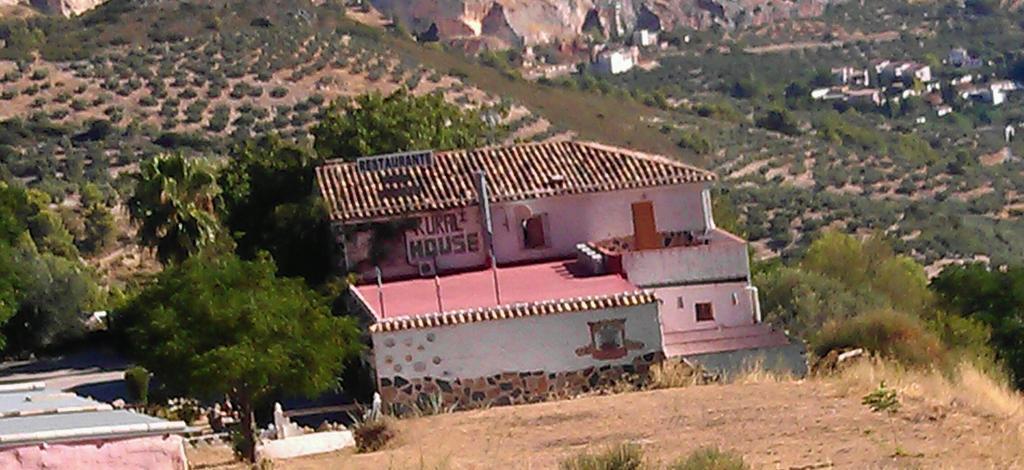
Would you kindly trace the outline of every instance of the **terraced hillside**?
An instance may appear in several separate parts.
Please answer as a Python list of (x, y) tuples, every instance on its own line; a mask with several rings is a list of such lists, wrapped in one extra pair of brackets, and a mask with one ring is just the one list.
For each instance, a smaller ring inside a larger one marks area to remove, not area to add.
[[(247, 3), (212, 2), (193, 19), (228, 26), (198, 30), (188, 35), (174, 33), (191, 27), (183, 19), (167, 23), (159, 36), (130, 37), (124, 27), (132, 22), (170, 20), (197, 7), (165, 3), (120, 10), (115, 2), (75, 20), (40, 19), (23, 24), (30, 30), (57, 33), (69, 23), (93, 29), (97, 36), (110, 38), (105, 45), (87, 44), (72, 50), (58, 38), (27, 49), (15, 41), (16, 50), (4, 50), (9, 59), (0, 62), (0, 177), (18, 181), (42, 192), (65, 214), (65, 226), (84, 226), (85, 209), (80, 197), (84, 189), (101, 192), (119, 226), (128, 227), (122, 204), (129, 181), (123, 176), (134, 172), (139, 162), (160, 152), (180, 152), (217, 157), (238, 141), (273, 133), (301, 142), (309, 142), (308, 128), (333, 101), (371, 92), (390, 93), (404, 86), (415, 94), (442, 93), (447, 101), (497, 117), (495, 135), (507, 140), (535, 140), (571, 136), (513, 99), (484, 91), (459, 78), (388, 49), (386, 32), (362, 27), (344, 18), (339, 9), (300, 1), (284, 2)], [(130, 233), (122, 232), (119, 242), (86, 253), (100, 271), (116, 273), (122, 268), (130, 271), (153, 263), (128, 242)], [(7, 25), (11, 35), (21, 23)], [(47, 56), (70, 56), (65, 60)], [(52, 52), (60, 44), (61, 53)]]

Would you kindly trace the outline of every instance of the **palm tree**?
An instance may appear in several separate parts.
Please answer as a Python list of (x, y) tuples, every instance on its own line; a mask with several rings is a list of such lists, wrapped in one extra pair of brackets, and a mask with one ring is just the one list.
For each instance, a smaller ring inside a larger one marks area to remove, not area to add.
[(128, 202), (129, 211), (133, 220), (140, 225), (139, 235), (144, 245), (156, 249), (157, 256), (163, 264), (181, 262), (216, 240), (220, 225), (215, 213), (220, 197), (220, 189), (216, 182), (215, 172), (209, 163), (202, 159), (187, 159), (179, 154), (158, 156), (144, 162), (136, 176), (136, 187), (133, 195)]

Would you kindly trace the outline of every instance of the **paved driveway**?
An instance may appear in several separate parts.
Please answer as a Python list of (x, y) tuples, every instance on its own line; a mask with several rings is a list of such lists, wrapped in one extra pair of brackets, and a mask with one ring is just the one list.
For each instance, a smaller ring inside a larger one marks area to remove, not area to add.
[(94, 349), (76, 352), (62, 356), (33, 360), (0, 363), (0, 384), (41, 381), (46, 383), (48, 389), (56, 391), (70, 391), (102, 401), (109, 402), (119, 398), (127, 398), (127, 392), (123, 380), (123, 372), (129, 365), (125, 359), (107, 350)]

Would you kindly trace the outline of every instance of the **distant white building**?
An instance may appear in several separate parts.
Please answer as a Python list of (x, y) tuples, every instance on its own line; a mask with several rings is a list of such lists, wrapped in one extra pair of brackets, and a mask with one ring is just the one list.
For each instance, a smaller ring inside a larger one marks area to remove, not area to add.
[(971, 83), (973, 80), (973, 76), (969, 74), (961, 76), (952, 79), (950, 82), (951, 85), (955, 86), (966, 83)]
[(908, 61), (900, 62), (893, 62), (886, 60), (875, 62), (875, 70), (882, 80), (895, 80), (907, 77), (913, 78), (926, 83), (931, 82), (933, 78), (930, 66), (923, 64)]
[(658, 41), (658, 32), (645, 29), (641, 29), (633, 32), (632, 41), (633, 44), (640, 47), (649, 47), (657, 45)]
[(941, 105), (936, 108), (936, 113), (938, 117), (942, 117), (947, 115), (951, 113), (953, 110), (951, 106), (947, 105)]
[(810, 95), (812, 99), (821, 100), (827, 100), (831, 97), (834, 99), (842, 97), (841, 91), (835, 91), (830, 87), (825, 87), (823, 88), (818, 88), (811, 91)]
[(950, 50), (947, 61), (951, 66), (959, 68), (976, 68), (981, 67), (982, 63), (981, 59), (977, 58), (971, 56), (966, 49), (959, 47)]
[(852, 103), (870, 103), (880, 107), (885, 101), (881, 90), (870, 88), (868, 89), (849, 90), (845, 92), (846, 100)]
[(1002, 104), (1006, 101), (1007, 93), (1021, 89), (1018, 83), (1008, 80), (1000, 80), (977, 86), (961, 85), (958, 88), (958, 94), (963, 99), (974, 99), (997, 106)]
[(824, 101), (840, 100), (855, 103), (870, 103), (880, 107), (885, 101), (881, 90), (873, 88), (851, 89), (846, 86), (838, 86), (836, 87), (819, 88), (811, 91), (810, 95), (812, 99)]
[(845, 67), (832, 68), (831, 73), (833, 78), (833, 82), (840, 85), (845, 85), (868, 86), (870, 82), (869, 74), (867, 69), (858, 69), (853, 67), (843, 66)]
[(636, 46), (626, 49), (607, 50), (599, 52), (593, 65), (596, 73), (615, 75), (627, 72), (636, 66), (639, 60), (639, 51)]

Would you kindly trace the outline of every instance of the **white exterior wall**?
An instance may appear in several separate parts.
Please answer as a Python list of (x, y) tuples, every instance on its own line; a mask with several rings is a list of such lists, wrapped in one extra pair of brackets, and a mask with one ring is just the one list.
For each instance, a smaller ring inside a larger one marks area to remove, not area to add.
[(597, 64), (597, 69), (599, 73), (611, 74), (614, 75), (624, 73), (632, 69), (635, 65), (633, 56), (629, 53), (624, 51), (616, 51), (608, 53), (602, 54), (598, 57)]
[(716, 231), (711, 233), (711, 243), (707, 245), (630, 252), (625, 254), (622, 259), (623, 269), (629, 281), (639, 287), (645, 287), (661, 285), (744, 279), (749, 278), (749, 263), (746, 242), (720, 231)]
[[(492, 205), (492, 212), (495, 235), (494, 239), (496, 256), (499, 263), (504, 263), (572, 256), (577, 244), (633, 234), (632, 203), (646, 200), (653, 201), (656, 225), (659, 231), (690, 231), (702, 233), (706, 227), (702, 191), (706, 187), (701, 182), (677, 186), (555, 197)], [(531, 215), (547, 214), (546, 234), (549, 246), (539, 249), (525, 249), (521, 225), (523, 220)]]
[[(755, 323), (754, 293), (745, 282), (678, 286), (651, 289), (661, 302), (661, 314), (662, 328), (665, 333), (706, 329), (751, 325)], [(695, 303), (711, 302), (715, 321), (696, 322)]]
[[(374, 360), (378, 378), (400, 376), (406, 379), (430, 377), (446, 380), (483, 377), (506, 372), (542, 371), (551, 373), (581, 370), (593, 366), (630, 364), (635, 358), (651, 352), (662, 352), (662, 344), (657, 302), (639, 306), (478, 322), (451, 326), (373, 333)], [(642, 342), (643, 346), (618, 359), (599, 360), (587, 355), (579, 356), (576, 349), (592, 344), (588, 322), (625, 318), (625, 336), (628, 341)]]

